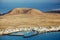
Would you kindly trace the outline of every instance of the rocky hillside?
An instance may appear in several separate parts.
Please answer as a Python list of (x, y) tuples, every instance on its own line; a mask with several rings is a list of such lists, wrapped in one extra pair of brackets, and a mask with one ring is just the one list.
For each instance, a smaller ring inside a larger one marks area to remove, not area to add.
[(14, 9), (10, 11), (9, 11), (7, 15), (13, 15), (24, 14), (39, 14), (43, 12), (40, 11), (35, 9), (27, 8), (16, 8)]
[[(5, 15), (0, 16), (0, 34), (4, 33), (3, 34), (10, 33), (10, 32), (6, 32), (6, 31), (4, 31), (4, 30), (9, 30), (9, 29), (12, 29), (15, 30), (16, 28), (19, 29), (19, 28), (30, 28), (30, 27), (32, 28), (32, 27), (46, 27), (46, 28), (52, 28), (52, 25), (53, 27), (57, 27), (60, 26), (60, 14), (57, 14), (57, 13), (45, 13), (35, 9), (30, 9), (30, 8), (16, 8), (12, 10), (5, 14)], [(17, 30), (18, 32), (19, 30)], [(1, 30), (3, 30), (1, 31)], [(3, 31), (4, 31), (4, 32)], [(13, 31), (12, 32), (13, 32)]]

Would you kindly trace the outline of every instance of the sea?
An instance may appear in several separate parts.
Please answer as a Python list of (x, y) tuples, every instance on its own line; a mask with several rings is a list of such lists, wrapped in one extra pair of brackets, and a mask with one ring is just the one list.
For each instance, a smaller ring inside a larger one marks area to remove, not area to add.
[(60, 40), (60, 32), (50, 32), (48, 33), (44, 33), (33, 36), (26, 38), (25, 38), (22, 36), (10, 36), (8, 35), (4, 36), (0, 36), (0, 40)]
[(15, 8), (30, 8), (37, 9), (44, 12), (53, 10), (58, 9), (60, 9), (60, 2), (56, 3), (41, 3), (37, 2), (39, 3), (0, 3), (0, 11), (1, 13), (5, 13)]
[[(60, 3), (56, 2), (58, 3), (0, 3), (0, 13), (4, 14), (5, 13), (6, 13), (11, 10), (15, 8), (32, 8), (37, 9), (44, 12), (49, 11), (56, 9), (60, 9)], [(60, 40), (60, 32), (48, 32), (50, 33), (46, 33), (38, 34), (38, 35), (26, 38), (25, 38), (22, 36), (10, 36), (8, 35), (0, 36), (0, 40)]]

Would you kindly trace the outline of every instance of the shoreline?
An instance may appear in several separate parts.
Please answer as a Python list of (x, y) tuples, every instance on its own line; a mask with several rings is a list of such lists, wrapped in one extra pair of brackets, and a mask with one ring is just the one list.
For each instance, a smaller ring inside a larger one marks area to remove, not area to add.
[(60, 26), (58, 27), (53, 27), (49, 28), (45, 27), (22, 27), (14, 29), (10, 29), (0, 30), (0, 35), (8, 34), (16, 32), (25, 32), (34, 30), (39, 32), (40, 33), (51, 32), (53, 32), (60, 31)]

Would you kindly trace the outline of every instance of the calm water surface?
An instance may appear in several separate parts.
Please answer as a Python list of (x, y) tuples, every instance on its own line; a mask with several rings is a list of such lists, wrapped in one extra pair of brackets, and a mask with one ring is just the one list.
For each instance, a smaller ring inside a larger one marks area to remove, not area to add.
[(23, 38), (23, 36), (0, 36), (0, 40), (60, 40), (60, 32), (52, 32), (48, 33), (45, 33), (34, 36), (33, 37)]

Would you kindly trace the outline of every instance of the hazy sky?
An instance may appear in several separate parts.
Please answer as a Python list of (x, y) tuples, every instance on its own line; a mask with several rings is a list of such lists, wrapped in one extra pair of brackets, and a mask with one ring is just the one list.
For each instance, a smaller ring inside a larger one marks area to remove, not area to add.
[(51, 2), (55, 3), (56, 2), (60, 2), (60, 0), (0, 0), (0, 2), (9, 3), (22, 3), (29, 2), (27, 3), (31, 2), (29, 3), (34, 2), (41, 2), (46, 3), (47, 2)]

